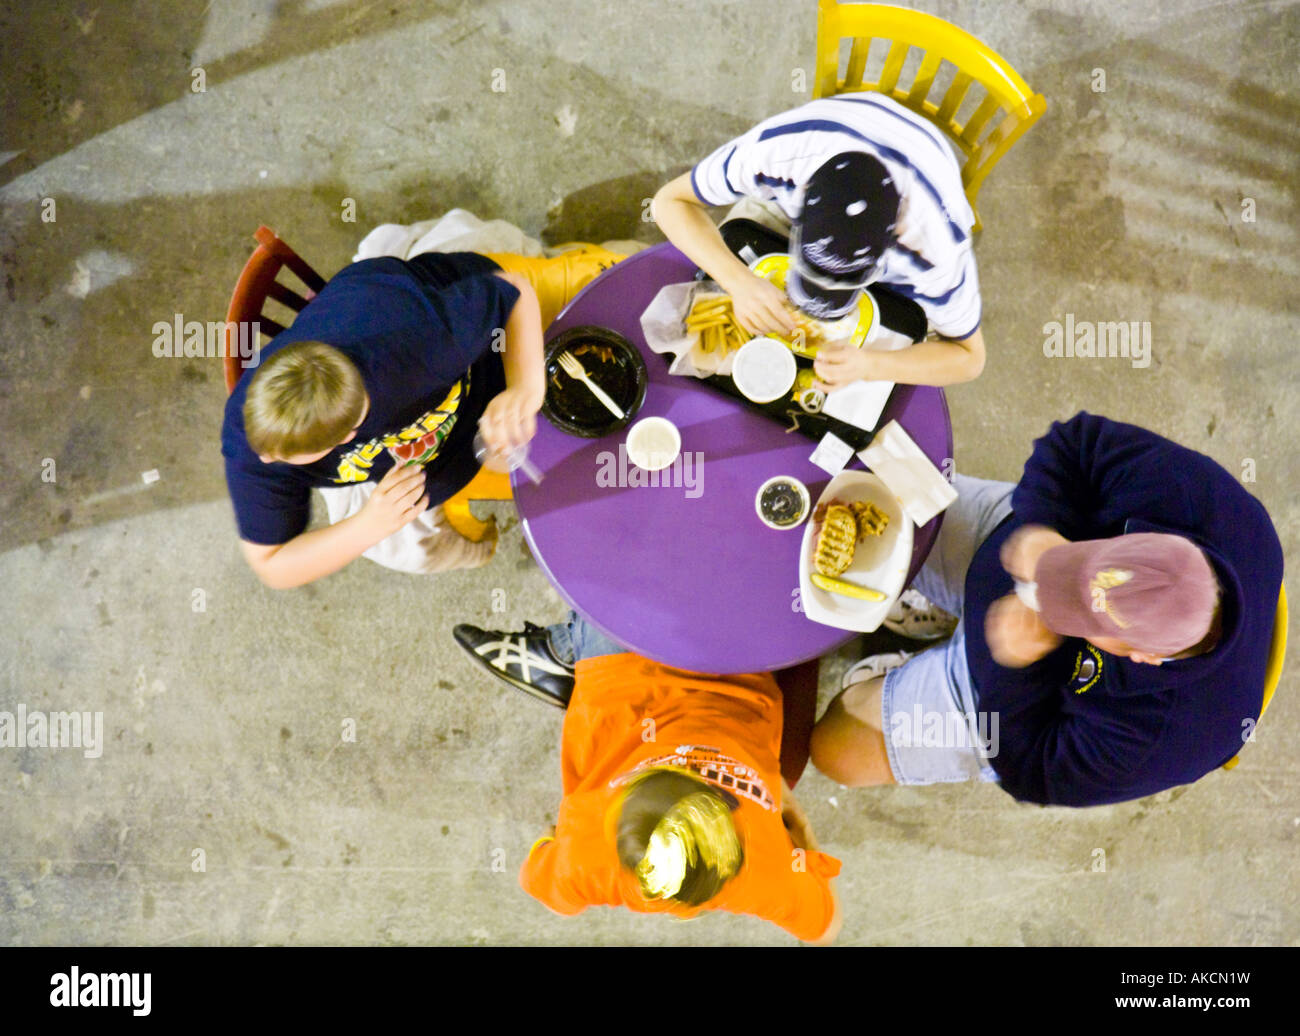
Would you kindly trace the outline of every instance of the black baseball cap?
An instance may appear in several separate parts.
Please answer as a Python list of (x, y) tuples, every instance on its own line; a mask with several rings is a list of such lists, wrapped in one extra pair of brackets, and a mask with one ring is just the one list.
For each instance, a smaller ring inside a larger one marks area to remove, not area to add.
[(852, 310), (863, 288), (874, 280), (877, 264), (894, 239), (899, 209), (899, 195), (891, 173), (872, 155), (862, 152), (845, 152), (831, 158), (816, 171), (805, 186), (803, 210), (795, 222), (790, 243), (792, 266), (786, 280), (787, 294), (798, 308), (819, 319), (837, 319)]

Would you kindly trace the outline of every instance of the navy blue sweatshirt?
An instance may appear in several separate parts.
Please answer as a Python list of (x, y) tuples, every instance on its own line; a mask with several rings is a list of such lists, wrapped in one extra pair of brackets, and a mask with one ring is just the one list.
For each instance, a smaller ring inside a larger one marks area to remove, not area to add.
[[(1137, 427), (1084, 413), (1052, 427), (1036, 444), (1012, 499), (1013, 512), (976, 552), (965, 582), (966, 653), (980, 711), (999, 713), (999, 753), (990, 760), (1005, 790), (1022, 801), (1075, 806), (1097, 805), (1133, 799), (1196, 780), (1237, 754), (1261, 710), (1266, 668), (1283, 572), (1282, 547), (1264, 507), (1212, 459)], [(992, 660), (984, 634), (985, 614), (992, 601), (1014, 590), (999, 561), (999, 547), (1016, 527), (1033, 523), (1049, 526), (1073, 542), (1139, 532), (1169, 532), (1190, 538), (1210, 559), (1222, 589), (1222, 635), (1208, 654), (1154, 666), (1104, 653), (1080, 638), (1067, 639), (1057, 650), (1024, 669), (1003, 668)]]
[(368, 258), (344, 268), (260, 354), (263, 361), (290, 343), (317, 340), (335, 346), (359, 368), (370, 402), (369, 411), (352, 439), (311, 464), (263, 463), (247, 442), (242, 411), (255, 368), (246, 369), (226, 403), (221, 447), (241, 540), (269, 546), (288, 542), (306, 529), (310, 515), (310, 489), (383, 479), (394, 463), (386, 447), (420, 439), (442, 443), (439, 451), (424, 468), (430, 506), (441, 503), (466, 486), (479, 470), (471, 446), (478, 421), (491, 399), (506, 387), (501, 354), (491, 348), (495, 330), (504, 327), (519, 296), (517, 289), (495, 275), (501, 268), (487, 257), (471, 253), (425, 253), (406, 261), (391, 257)]

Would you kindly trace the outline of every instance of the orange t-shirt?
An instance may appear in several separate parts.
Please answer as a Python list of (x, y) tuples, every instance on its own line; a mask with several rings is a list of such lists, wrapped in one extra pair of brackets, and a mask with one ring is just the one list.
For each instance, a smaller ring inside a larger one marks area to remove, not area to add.
[[(808, 942), (823, 936), (831, 922), (834, 908), (830, 882), (840, 871), (840, 861), (818, 851), (796, 850), (781, 820), (781, 781), (779, 757), (782, 728), (781, 692), (770, 673), (715, 677), (670, 668), (627, 652), (579, 661), (576, 684), (564, 721), (562, 744), (563, 795), (554, 838), (537, 843), (520, 871), (520, 883), (527, 892), (558, 913), (572, 916), (593, 905), (622, 905), (636, 911), (690, 917), (708, 909), (761, 916)], [(672, 900), (646, 900), (641, 894), (635, 877), (618, 860), (610, 811), (626, 779), (639, 769), (658, 765), (686, 767), (710, 784), (730, 792), (741, 803), (732, 816), (745, 853), (742, 868), (709, 903), (692, 908)]]

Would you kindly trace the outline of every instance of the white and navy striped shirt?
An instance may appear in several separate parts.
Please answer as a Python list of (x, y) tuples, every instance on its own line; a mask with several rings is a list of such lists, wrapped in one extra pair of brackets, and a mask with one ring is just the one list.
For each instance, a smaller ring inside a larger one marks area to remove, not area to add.
[(880, 93), (860, 93), (817, 100), (766, 120), (696, 164), (690, 176), (695, 195), (706, 205), (727, 205), (747, 196), (776, 203), (793, 222), (802, 212), (805, 184), (823, 164), (838, 153), (860, 151), (872, 155), (890, 171), (900, 196), (899, 240), (882, 256), (876, 280), (920, 305), (938, 334), (957, 340), (971, 336), (980, 326), (981, 302), (971, 237), (974, 215), (964, 194), (960, 171), (950, 145), (936, 126)]

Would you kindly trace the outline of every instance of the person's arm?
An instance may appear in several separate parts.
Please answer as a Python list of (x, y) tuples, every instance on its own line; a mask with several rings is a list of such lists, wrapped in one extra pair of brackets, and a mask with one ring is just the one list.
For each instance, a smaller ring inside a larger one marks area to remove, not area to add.
[(549, 909), (563, 916), (573, 916), (584, 911), (588, 904), (579, 891), (571, 887), (571, 883), (565, 876), (559, 846), (556, 840), (556, 827), (552, 825), (548, 833), (535, 841), (519, 873), (519, 881), (522, 889)]
[(339, 523), (301, 534), (282, 544), (274, 545), (259, 544), (241, 539), (241, 549), (250, 567), (264, 584), (273, 589), (295, 588), (338, 571), (383, 539), (416, 518), (427, 506), (424, 471), (421, 467), (395, 465), (379, 483), (360, 511)]
[(519, 296), (511, 310), (504, 328), (504, 346), (503, 361), (506, 389), (490, 401), (479, 422), (485, 442), (494, 453), (502, 454), (531, 440), (536, 430), (536, 417), (545, 396), (545, 376), (543, 366), (543, 332), (539, 300), (530, 282), (521, 274), (502, 272), (495, 275), (517, 289)]
[(998, 599), (991, 604), (985, 618), (985, 638), (994, 661), (1006, 668), (1022, 669), (1047, 656), (1062, 644), (1064, 638), (1046, 626), (1037, 613), (1028, 608), (1016, 595), (1012, 594)]
[(828, 888), (833, 904), (833, 910), (830, 922), (824, 934), (815, 940), (807, 941), (807, 945), (816, 946), (830, 946), (836, 941), (842, 929), (843, 923), (843, 911), (842, 902), (838, 894), (834, 877), (828, 880)]
[(787, 301), (785, 294), (768, 281), (756, 275), (730, 251), (693, 188), (690, 173), (685, 173), (661, 187), (653, 199), (652, 211), (655, 221), (669, 241), (708, 274), (732, 299), (737, 320), (745, 329), (755, 333), (776, 331), (792, 334), (796, 327), (793, 315), (786, 307)]
[(1072, 541), (1116, 535), (1128, 518), (1138, 518), (1160, 524), (1183, 525), (1190, 513), (1211, 513), (1223, 506), (1223, 496), (1246, 493), (1231, 475), (1211, 459), (1145, 429), (1084, 412), (1067, 421), (1053, 423), (1047, 434), (1037, 440), (1011, 501), (1019, 520), (1048, 526)]
[(933, 266), (920, 277), (925, 287), (893, 280), (879, 284), (919, 305), (937, 338), (924, 340), (898, 350), (888, 351), (872, 350), (869, 346), (859, 349), (848, 343), (838, 343), (820, 349), (814, 366), (822, 392), (862, 379), (914, 385), (945, 387), (968, 382), (978, 378), (985, 368), (986, 351), (982, 328), (982, 306), (977, 265), (969, 247), (948, 255), (940, 266)]
[[(794, 846), (808, 853), (821, 852), (808, 818), (797, 801), (789, 784), (783, 778), (782, 820)], [(826, 929), (821, 936), (812, 940), (804, 940), (808, 945), (819, 946), (831, 945), (837, 938), (842, 927), (843, 919), (842, 905), (833, 877), (826, 881), (832, 904), (832, 913)]]
[(971, 381), (980, 376), (985, 364), (985, 347), (981, 329), (966, 338), (928, 340), (894, 351), (873, 350), (868, 347), (859, 348), (847, 343), (830, 344), (819, 349), (814, 365), (818, 380), (815, 385), (820, 391), (828, 392), (857, 380), (887, 381), (902, 384), (944, 387)]
[[(980, 681), (981, 738), (987, 737), (989, 759), (1005, 791), (1019, 801), (1050, 805), (1085, 806), (1125, 800), (1154, 792), (1147, 764), (1166, 730), (1172, 701), (1169, 681), (1101, 651), (1094, 657), (1085, 641), (1076, 638), (1061, 643), (1014, 594), (993, 602), (982, 619), (990, 653), (1002, 667)], [(1069, 686), (1085, 660), (1101, 669), (1093, 671), (1107, 684), (1081, 694)]]
[(782, 821), (796, 848), (815, 851), (820, 851), (810, 824), (789, 783), (783, 777)]
[[(1063, 701), (1059, 685), (1037, 701), (1022, 703), (990, 702), (981, 693), (981, 709), (999, 722), (996, 767), (1002, 788), (1019, 801), (1048, 805), (1080, 807), (1124, 801), (1154, 793), (1179, 782), (1154, 779), (1150, 760), (1159, 753), (1159, 740), (1166, 730), (1170, 705), (1168, 693), (1132, 693), (1118, 703), (1094, 704), (1081, 700), (1077, 703)], [(1117, 665), (1120, 661), (1104, 654), (1102, 665)]]

